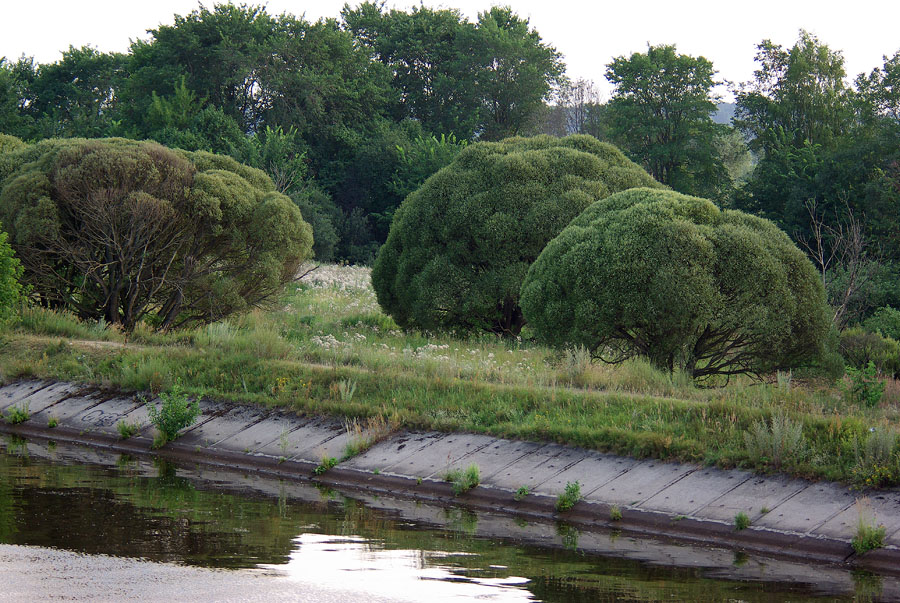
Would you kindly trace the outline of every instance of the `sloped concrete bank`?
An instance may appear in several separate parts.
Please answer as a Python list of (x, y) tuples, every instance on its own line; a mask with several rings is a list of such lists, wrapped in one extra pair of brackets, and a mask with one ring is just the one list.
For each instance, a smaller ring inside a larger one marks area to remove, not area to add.
[[(472, 434), (398, 432), (320, 475), (313, 474), (325, 457), (341, 458), (354, 437), (340, 421), (318, 417), (310, 418), (264, 408), (201, 400), (201, 418), (174, 442), (157, 451), (150, 450), (154, 433), (144, 401), (135, 395), (74, 384), (43, 381), (23, 381), (0, 387), (0, 414), (16, 408), (28, 411), (28, 420), (15, 425), (0, 421), (0, 432), (81, 444), (129, 454), (153, 454), (222, 468), (248, 470), (288, 479), (311, 479), (326, 485), (441, 504), (462, 505), (476, 509), (534, 519), (559, 520), (584, 528), (613, 528), (651, 536), (728, 546), (778, 557), (855, 566), (900, 576), (900, 493), (896, 490), (868, 494), (870, 518), (886, 527), (886, 547), (857, 556), (850, 545), (859, 519), (858, 493), (838, 484), (812, 482), (784, 477), (762, 477), (742, 471), (619, 457), (560, 445), (514, 441)], [(448, 470), (474, 465), (478, 465), (482, 484), (457, 498), (443, 478)], [(577, 480), (585, 499), (563, 514), (555, 510), (556, 497)], [(138, 434), (126, 440), (120, 438), (116, 424), (122, 421), (137, 425)], [(751, 519), (751, 527), (736, 531), (733, 518), (741, 511)], [(528, 495), (518, 502), (513, 496), (521, 487), (528, 487)], [(620, 509), (622, 519), (612, 520), (612, 507)]]

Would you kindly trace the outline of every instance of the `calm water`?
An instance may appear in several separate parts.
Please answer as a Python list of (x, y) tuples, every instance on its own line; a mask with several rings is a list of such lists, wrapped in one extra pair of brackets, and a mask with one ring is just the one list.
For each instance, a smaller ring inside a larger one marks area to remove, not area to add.
[(896, 580), (834, 568), (815, 568), (762, 559), (727, 550), (695, 548), (640, 540), (616, 533), (583, 533), (566, 525), (531, 524), (504, 517), (372, 497), (353, 498), (306, 484), (104, 454), (84, 449), (7, 439), (0, 441), (0, 584), (15, 579), (20, 591), (0, 591), (15, 599), (72, 583), (66, 571), (81, 578), (83, 590), (72, 596), (100, 591), (150, 581), (138, 591), (150, 599), (175, 583), (198, 590), (190, 598), (248, 597), (251, 592), (270, 599), (431, 601), (478, 599), (504, 601), (741, 601), (878, 600), (900, 592)]

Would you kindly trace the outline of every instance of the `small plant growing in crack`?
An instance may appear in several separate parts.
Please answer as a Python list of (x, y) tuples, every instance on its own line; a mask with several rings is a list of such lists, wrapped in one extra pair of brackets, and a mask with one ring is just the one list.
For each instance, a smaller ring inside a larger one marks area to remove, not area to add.
[(610, 519), (613, 521), (621, 521), (623, 516), (622, 515), (622, 511), (618, 505), (612, 505), (610, 508)]
[(514, 500), (518, 501), (522, 501), (530, 494), (530, 490), (528, 486), (522, 486), (518, 488), (514, 495)]
[(324, 456), (321, 461), (319, 465), (313, 470), (313, 474), (317, 476), (321, 475), (325, 473), (329, 470), (335, 467), (338, 463), (338, 458), (332, 457)]
[(583, 497), (581, 493), (581, 486), (579, 481), (567, 482), (564, 490), (558, 497), (555, 506), (556, 510), (560, 512), (564, 512), (573, 508)]
[(741, 511), (735, 515), (734, 520), (735, 529), (739, 531), (746, 529), (751, 525), (751, 521), (749, 517), (745, 512)]
[(457, 469), (450, 471), (445, 475), (445, 481), (451, 482), (453, 494), (457, 496), (461, 495), (476, 487), (480, 482), (480, 471), (478, 465), (471, 463), (465, 470)]
[(6, 410), (5, 419), (8, 424), (13, 425), (19, 424), (27, 421), (30, 417), (29, 407), (28, 403), (25, 403), (20, 406), (14, 406)]

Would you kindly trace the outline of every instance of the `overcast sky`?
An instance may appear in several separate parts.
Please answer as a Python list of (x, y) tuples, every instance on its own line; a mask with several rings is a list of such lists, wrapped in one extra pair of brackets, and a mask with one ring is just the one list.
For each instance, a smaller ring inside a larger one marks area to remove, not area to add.
[[(458, 8), (474, 21), (478, 12), (494, 4), (510, 4), (520, 16), (527, 17), (545, 40), (564, 54), (569, 76), (593, 79), (608, 93), (609, 87), (604, 78), (605, 65), (614, 57), (646, 50), (647, 44), (676, 44), (679, 52), (709, 58), (719, 71), (719, 77), (738, 83), (752, 78), (756, 44), (767, 38), (780, 45), (791, 46), (803, 27), (834, 49), (843, 51), (849, 78), (883, 64), (882, 55), (891, 56), (900, 49), (900, 2), (893, 0), (843, 2), (782, 0), (760, 0), (739, 2), (696, 0), (591, 1), (559, 0), (512, 0), (505, 2), (466, 0), (442, 2), (424, 1), (427, 6)], [(54, 62), (65, 48), (90, 45), (102, 51), (126, 51), (130, 40), (147, 38), (146, 29), (173, 22), (173, 14), (187, 14), (199, 6), (195, 0), (29, 0), (4, 3), (0, 32), (0, 57), (34, 56), (37, 62)], [(286, 12), (312, 19), (338, 16), (344, 0), (289, 1), (273, 0), (262, 2), (271, 14)], [(388, 0), (387, 6), (406, 9), (414, 3)]]

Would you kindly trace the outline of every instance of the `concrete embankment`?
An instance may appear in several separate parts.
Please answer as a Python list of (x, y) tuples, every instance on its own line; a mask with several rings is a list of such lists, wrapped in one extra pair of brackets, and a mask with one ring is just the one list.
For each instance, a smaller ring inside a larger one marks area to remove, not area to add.
[[(869, 492), (865, 511), (869, 520), (886, 527), (886, 547), (855, 556), (850, 542), (857, 530), (862, 494), (839, 484), (811, 482), (779, 476), (763, 477), (739, 470), (720, 470), (703, 466), (626, 458), (559, 445), (514, 441), (473, 434), (398, 432), (317, 477), (313, 472), (325, 457), (341, 458), (354, 437), (340, 421), (202, 399), (202, 414), (197, 423), (159, 451), (150, 451), (154, 433), (144, 401), (130, 394), (65, 383), (22, 381), (0, 388), (0, 413), (14, 408), (27, 409), (29, 420), (15, 425), (0, 422), (0, 432), (77, 443), (128, 453), (152, 453), (219, 466), (254, 470), (286, 478), (312, 478), (325, 484), (434, 502), (445, 502), (525, 517), (561, 520), (588, 528), (614, 528), (694, 542), (711, 543), (810, 561), (849, 564), (900, 575), (900, 491)], [(475, 463), (479, 469), (482, 485), (456, 498), (443, 478), (448, 470), (465, 468)], [(577, 481), (584, 499), (568, 511), (559, 514), (554, 507), (558, 494)], [(126, 440), (121, 439), (116, 425), (121, 421), (137, 425), (138, 434)], [(733, 518), (742, 511), (750, 518), (750, 528), (736, 531)], [(513, 495), (524, 486), (529, 494), (517, 502)], [(612, 520), (612, 507), (620, 509), (622, 519)], [(51, 417), (58, 426), (49, 429)]]

